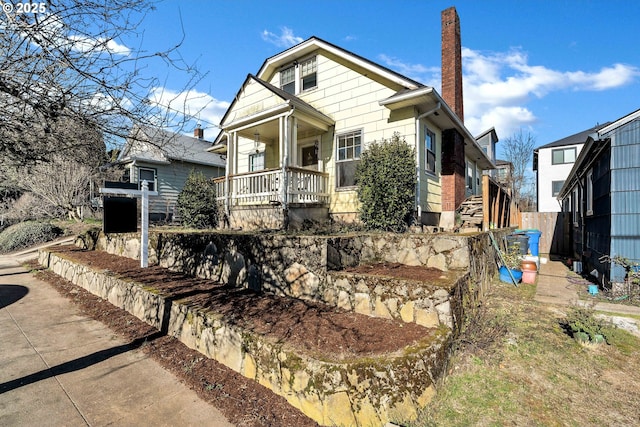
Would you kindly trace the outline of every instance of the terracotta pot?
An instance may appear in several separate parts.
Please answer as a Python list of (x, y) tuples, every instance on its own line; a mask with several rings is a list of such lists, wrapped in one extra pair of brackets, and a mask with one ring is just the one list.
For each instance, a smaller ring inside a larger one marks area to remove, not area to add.
[(521, 261), (521, 269), (524, 271), (537, 271), (537, 266), (535, 261), (526, 260), (522, 260), (524, 261)]
[(535, 284), (537, 272), (535, 270), (524, 270), (523, 268), (522, 274), (523, 272), (522, 278), (522, 282), (528, 284)]

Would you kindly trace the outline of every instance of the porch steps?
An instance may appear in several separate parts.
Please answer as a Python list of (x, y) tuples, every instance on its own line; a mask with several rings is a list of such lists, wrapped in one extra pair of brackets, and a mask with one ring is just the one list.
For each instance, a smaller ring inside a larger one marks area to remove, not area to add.
[(458, 210), (462, 223), (460, 227), (461, 229), (476, 228), (481, 229), (483, 220), (483, 200), (481, 195), (474, 195), (466, 199), (460, 206)]
[[(399, 320), (367, 318), (370, 325), (382, 324), (374, 328), (383, 339), (395, 327), (417, 327), (424, 333), (417, 341), (391, 351), (357, 357), (342, 357), (317, 350), (312, 351), (299, 344), (292, 345), (287, 338), (275, 337), (251, 323), (247, 314), (252, 304), (240, 304), (249, 291), (224, 286), (210, 280), (185, 278), (175, 291), (163, 289), (162, 274), (176, 274), (160, 267), (144, 270), (129, 265), (133, 260), (102, 252), (100, 257), (112, 257), (124, 266), (120, 272), (94, 268), (76, 247), (40, 251), (39, 262), (53, 272), (120, 307), (160, 330), (178, 339), (186, 345), (219, 362), (281, 395), (292, 405), (320, 424), (341, 426), (360, 425), (382, 426), (391, 420), (416, 418), (418, 410), (426, 405), (435, 393), (434, 382), (444, 367), (451, 330), (447, 328), (425, 328), (415, 324), (409, 325)], [(321, 315), (331, 324), (338, 312), (334, 306)], [(275, 303), (292, 304), (293, 298), (268, 295)], [(236, 310), (232, 311), (216, 302), (216, 296), (230, 303)], [(255, 294), (254, 305), (267, 296)], [(187, 285), (192, 279), (197, 289), (190, 289)], [(285, 310), (271, 310), (286, 317)], [(313, 332), (309, 331), (309, 340), (317, 338)], [(350, 335), (358, 339), (357, 330)]]

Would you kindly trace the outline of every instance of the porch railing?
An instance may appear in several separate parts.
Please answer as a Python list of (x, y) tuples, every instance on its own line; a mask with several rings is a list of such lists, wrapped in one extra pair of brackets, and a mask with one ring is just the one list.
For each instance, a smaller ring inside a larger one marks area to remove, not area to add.
[[(282, 169), (278, 168), (229, 176), (229, 190), (226, 189), (227, 182), (226, 177), (219, 177), (214, 180), (218, 202), (223, 204), (228, 198), (231, 206), (248, 205), (281, 204), (283, 200), (282, 186), (284, 182)], [(314, 203), (325, 204), (329, 202), (328, 185), (328, 174), (303, 168), (289, 167), (286, 170), (286, 196), (288, 203), (295, 203), (310, 204)]]

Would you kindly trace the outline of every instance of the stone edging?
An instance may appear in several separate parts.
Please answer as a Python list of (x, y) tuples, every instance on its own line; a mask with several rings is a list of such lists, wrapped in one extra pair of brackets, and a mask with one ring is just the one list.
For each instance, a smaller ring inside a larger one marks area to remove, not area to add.
[(349, 426), (354, 425), (382, 425), (395, 417), (406, 419), (416, 418), (418, 410), (426, 405), (435, 393), (434, 381), (442, 374), (452, 330), (446, 328), (432, 329), (435, 333), (414, 346), (406, 348), (400, 354), (366, 358), (342, 362), (323, 361), (291, 350), (281, 343), (271, 343), (262, 337), (226, 323), (223, 317), (215, 313), (170, 300), (142, 285), (121, 279), (108, 272), (95, 270), (59, 256), (54, 251), (42, 250), (38, 262), (60, 276), (124, 309), (144, 321), (178, 339), (186, 345), (271, 389), (321, 425)]

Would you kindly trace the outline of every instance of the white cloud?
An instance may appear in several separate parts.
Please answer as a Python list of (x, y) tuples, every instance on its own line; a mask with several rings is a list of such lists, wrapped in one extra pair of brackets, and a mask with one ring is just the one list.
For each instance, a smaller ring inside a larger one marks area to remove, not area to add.
[[(428, 67), (421, 64), (412, 64), (406, 63), (394, 57), (383, 54), (378, 56), (385, 66), (395, 70), (405, 76), (418, 81), (423, 82), (431, 80), (432, 82), (437, 77), (439, 82), (440, 71), (440, 67)], [(430, 83), (424, 83), (432, 86)]]
[(464, 78), (465, 123), (472, 133), (480, 132), (494, 126), (503, 135), (508, 135), (522, 126), (530, 125), (536, 121), (535, 114), (525, 106), (533, 98), (542, 98), (551, 93), (567, 90), (576, 91), (600, 91), (620, 87), (630, 83), (640, 75), (640, 68), (621, 64), (601, 68), (598, 72), (574, 71), (559, 71), (540, 65), (529, 65), (527, 55), (519, 49), (513, 49), (505, 53), (486, 53), (462, 48)]
[(181, 92), (177, 92), (163, 87), (157, 87), (153, 89), (150, 101), (171, 114), (176, 114), (179, 116), (184, 116), (189, 120), (193, 120), (203, 124), (203, 128), (213, 127), (217, 126), (231, 103), (218, 100), (206, 93), (195, 90), (190, 90)]
[[(502, 135), (509, 135), (523, 127), (529, 127), (537, 121), (536, 113), (527, 106), (533, 98), (540, 99), (554, 92), (567, 91), (601, 91), (621, 87), (632, 82), (640, 76), (640, 68), (618, 63), (593, 72), (583, 71), (564, 71), (556, 70), (540, 65), (530, 65), (528, 55), (518, 47), (505, 52), (484, 52), (462, 47), (463, 67), (463, 85), (465, 124), (473, 135), (494, 127)], [(440, 69), (419, 64), (410, 64), (386, 55), (380, 55), (379, 59), (387, 66), (402, 74), (436, 88), (440, 92), (441, 80)]]
[(74, 50), (85, 53), (99, 53), (106, 52), (117, 55), (127, 56), (131, 53), (131, 49), (112, 40), (106, 40), (102, 38), (91, 38), (84, 36), (71, 35), (68, 38), (71, 44), (71, 48)]
[(267, 42), (271, 43), (279, 47), (287, 48), (295, 45), (301, 43), (304, 39), (298, 36), (294, 35), (292, 30), (287, 27), (282, 27), (280, 35), (275, 34), (268, 31), (269, 30), (264, 30), (261, 35), (263, 40)]

